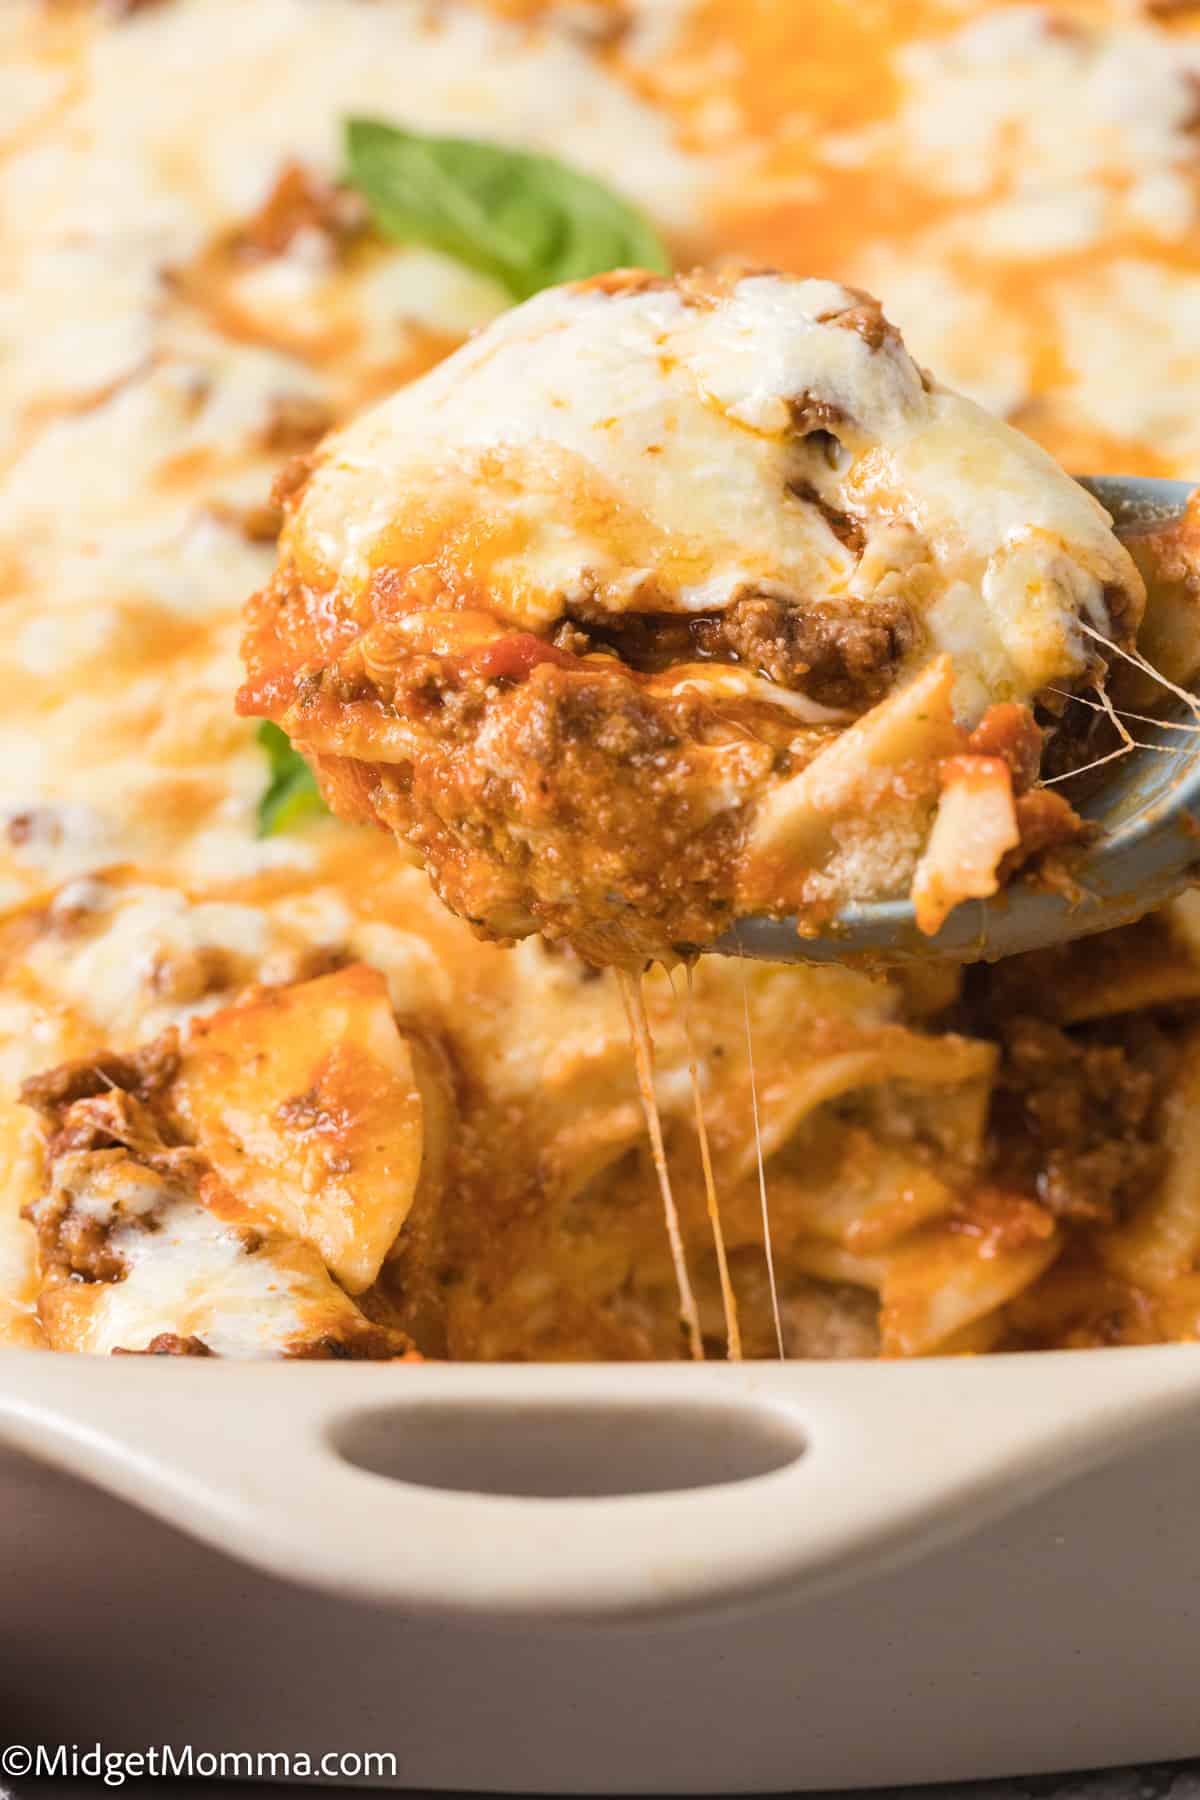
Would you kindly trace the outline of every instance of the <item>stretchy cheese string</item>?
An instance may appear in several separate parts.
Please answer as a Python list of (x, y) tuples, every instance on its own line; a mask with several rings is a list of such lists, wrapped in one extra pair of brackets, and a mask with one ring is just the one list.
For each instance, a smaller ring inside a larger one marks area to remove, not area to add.
[(686, 1328), (691, 1356), (696, 1360), (704, 1360), (704, 1353), (698, 1311), (688, 1272), (677, 1210), (670, 1183), (658, 1106), (653, 1084), (653, 1047), (645, 1009), (642, 976), (632, 976), (626, 969), (616, 969), (616, 975), (627, 1017), (634, 1054), (640, 1098), (662, 1201), (678, 1290), (681, 1316)]
[[(1114, 710), (1117, 719), (1146, 723), (1164, 730), (1195, 734), (1200, 734), (1200, 723), (1186, 724), (1181, 721), (1145, 715), (1123, 708)], [(1099, 701), (1090, 700), (1083, 695), (1048, 686), (1044, 692), (1054, 694), (1065, 700), (1079, 704), (1094, 712), (1109, 712), (1112, 702), (1105, 696), (1107, 704), (1101, 705)], [(1140, 746), (1144, 748), (1161, 748), (1161, 746)]]
[(1080, 767), (1043, 781), (1042, 785), (1047, 787), (1086, 772), (1138, 750), (1143, 750), (1166, 754), (1172, 754), (1166, 746), (1146, 744), (1134, 739), (1124, 722), (1125, 715), (1117, 711), (1105, 690), (1097, 685), (1094, 690), (1098, 696), (1098, 702), (1089, 701), (1080, 695), (1068, 695), (1067, 698), (1076, 700), (1090, 709), (1104, 714), (1110, 719), (1121, 741), (1116, 749)]
[(761, 1134), (756, 1075), (753, 1051), (748, 984), (744, 953), (739, 939), (737, 943), (741, 979), (744, 1023), (752, 1105), (753, 1124), (764, 1238), (764, 1246), (777, 1350), (781, 1361), (786, 1356), (773, 1253), (773, 1246)]
[[(1094, 688), (1096, 700), (1090, 700), (1079, 694), (1069, 694), (1057, 689), (1050, 690), (1069, 700), (1074, 700), (1094, 711), (1105, 712), (1122, 739), (1117, 748), (1089, 763), (1043, 782), (1047, 787), (1118, 759), (1136, 750), (1170, 754), (1169, 747), (1136, 741), (1123, 722), (1127, 718), (1176, 730), (1191, 731), (1199, 728), (1170, 721), (1158, 721), (1143, 715), (1116, 709), (1104, 688), (1097, 683)], [(1196, 697), (1161, 673), (1136, 649), (1124, 649), (1082, 620), (1079, 628), (1097, 643), (1157, 683), (1167, 692), (1182, 700), (1188, 707), (1194, 719), (1200, 721), (1200, 704)]]
[(1158, 670), (1137, 649), (1125, 649), (1110, 640), (1081, 619), (1079, 623), (1082, 631), (1107, 649), (1145, 674), (1187, 705), (1194, 718), (1200, 719), (1200, 702), (1195, 695), (1172, 681)]
[(728, 1360), (742, 1360), (742, 1346), (736, 1299), (730, 1279), (725, 1241), (704, 1113), (694, 1035), (694, 993), (693, 966), (689, 963), (686, 969), (686, 986), (684, 1014), (686, 1048), (700, 1152), (704, 1176), (707, 1208), (714, 1242), (723, 1306)]

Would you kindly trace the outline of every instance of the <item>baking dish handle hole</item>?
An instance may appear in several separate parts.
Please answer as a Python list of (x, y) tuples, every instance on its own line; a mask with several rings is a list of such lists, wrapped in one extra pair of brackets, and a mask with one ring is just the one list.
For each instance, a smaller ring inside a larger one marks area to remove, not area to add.
[(564, 1404), (513, 1403), (500, 1407), (463, 1400), (371, 1409), (339, 1422), (331, 1434), (335, 1449), (353, 1466), (390, 1479), (437, 1490), (534, 1499), (582, 1499), (683, 1492), (748, 1481), (783, 1470), (798, 1461), (807, 1447), (799, 1420), (785, 1408), (739, 1404), (593, 1401)]

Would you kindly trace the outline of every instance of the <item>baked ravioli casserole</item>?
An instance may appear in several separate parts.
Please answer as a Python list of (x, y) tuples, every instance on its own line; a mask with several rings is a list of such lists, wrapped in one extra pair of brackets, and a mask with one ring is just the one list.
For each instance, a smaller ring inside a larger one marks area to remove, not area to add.
[(1200, 8), (1124, 0), (1019, 4), (918, 0), (12, 0), (0, 10), (0, 588), (0, 1342), (100, 1354), (457, 1359), (900, 1356), (1192, 1340), (1200, 1333), (1200, 909), (1191, 893), (1120, 932), (990, 967), (774, 967), (700, 952), (765, 912), (817, 933), (845, 900), (911, 896), (923, 930), (1014, 878), (1070, 886), (1089, 771), (1157, 705), (1155, 677), (1189, 688), (1200, 670), (1200, 513), (1123, 537), (1071, 472), (1200, 476)]
[(913, 893), (921, 926), (934, 932), (958, 899), (995, 893), (1000, 873), (1079, 834), (1080, 822), (1065, 798), (1035, 785), (1043, 749), (1033, 701), (1062, 714), (1069, 689), (1107, 679), (1096, 644), (1132, 645), (1145, 602), (1141, 578), (1102, 509), (1031, 441), (919, 370), (873, 297), (825, 281), (768, 274), (660, 278), (629, 270), (539, 295), (325, 443), (286, 483), (288, 511), (276, 578), (253, 607), (243, 708), (269, 714), (314, 759), (336, 812), (386, 825), (416, 849), (447, 904), (494, 937), (562, 936), (599, 963), (704, 947), (744, 913), (821, 917), (842, 901)]

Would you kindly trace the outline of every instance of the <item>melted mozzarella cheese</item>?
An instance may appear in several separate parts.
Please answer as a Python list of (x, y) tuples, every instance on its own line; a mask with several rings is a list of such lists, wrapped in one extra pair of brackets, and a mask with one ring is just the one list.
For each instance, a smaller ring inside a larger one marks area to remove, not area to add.
[[(986, 12), (945, 37), (909, 44), (897, 56), (898, 69), (907, 85), (906, 97), (887, 130), (901, 167), (949, 195), (988, 197), (989, 207), (978, 220), (978, 248), (1001, 253), (1083, 248), (1115, 225), (1133, 223), (1180, 236), (1197, 218), (1197, 198), (1188, 174), (1194, 161), (1195, 82), (1200, 75), (1200, 47), (1175, 40), (1150, 27), (1086, 21), (1039, 6), (1019, 5)], [(846, 155), (849, 146), (835, 139), (828, 149)]]
[[(171, 6), (146, 8), (114, 29), (86, 30), (79, 53), (74, 100), (57, 134), (19, 147), (0, 177), (0, 200), (11, 244), (105, 245), (114, 285), (130, 266), (151, 270), (185, 262), (220, 232), (261, 205), (288, 157), (331, 177), (339, 168), (341, 122), (348, 113), (369, 114), (430, 131), (459, 132), (552, 150), (623, 189), (634, 169), (639, 197), (669, 227), (691, 231), (709, 174), (705, 160), (676, 146), (669, 123), (620, 84), (569, 33), (514, 27), (465, 2), (432, 8), (422, 0), (392, 0), (384, 7), (333, 0), (209, 0), (171, 0)], [(38, 79), (35, 67), (20, 84), (32, 95)], [(107, 294), (96, 308), (100, 318), (109, 310)]]
[[(1088, 655), (1078, 620), (1108, 629), (1104, 590), (1113, 585), (1140, 609), (1140, 581), (1101, 508), (1029, 441), (922, 374), (895, 336), (862, 312), (862, 298), (829, 282), (756, 275), (698, 291), (687, 283), (603, 284), (547, 292), (505, 316), (448, 360), (328, 441), (284, 543), (314, 580), (353, 594), (383, 565), (402, 573), (438, 556), (465, 591), (483, 588), (489, 609), (508, 625), (543, 630), (580, 599), (608, 610), (712, 612), (751, 592), (804, 606), (842, 596), (868, 612), (875, 595), (907, 595), (929, 627), (925, 653), (952, 652), (965, 716), (996, 698), (1029, 698), (1048, 682), (1077, 675)], [(849, 516), (866, 539), (860, 555), (831, 529), (830, 514)]]
[(122, 889), (99, 882), (80, 882), (62, 889), (54, 904), (58, 919), (70, 922), (66, 931), (44, 935), (28, 952), (29, 971), (63, 1002), (90, 1016), (110, 1040), (144, 1039), (219, 1004), (222, 994), (247, 982), (279, 937), (266, 913), (254, 907), (219, 903), (192, 905), (175, 889), (136, 885)]
[(38, 806), (75, 809), (49, 839), (0, 840), (0, 893), (11, 899), (110, 861), (151, 862), (189, 882), (235, 879), (314, 860), (299, 840), (255, 840), (254, 805), (262, 790), (262, 758), (230, 713), (240, 600), (269, 575), (270, 547), (246, 536), (238, 518), (263, 509), (273, 476), (290, 449), (271, 437), (278, 402), (310, 402), (314, 417), (335, 417), (418, 369), (507, 304), (500, 287), (432, 250), (379, 246), (344, 266), (324, 240), (302, 233), (278, 256), (237, 266), (216, 294), (196, 274), (212, 249), (246, 226), (290, 163), (330, 180), (340, 171), (342, 122), (351, 113), (548, 149), (624, 189), (633, 170), (637, 197), (668, 230), (694, 234), (711, 174), (705, 158), (678, 145), (670, 122), (631, 91), (570, 31), (503, 20), (464, 0), (432, 10), (423, 0), (396, 0), (384, 7), (344, 0), (180, 0), (114, 17), (105, 7), (61, 9), (18, 0), (0, 9), (0, 80), (5, 100), (0, 148), (0, 585), (8, 627), (0, 653), (0, 682), (14, 699), (0, 732), (0, 803), (19, 816)]
[[(956, 4), (954, 0), (885, 0), (868, 8), (845, 0), (789, 0), (788, 6), (714, 6), (693, 17), (653, 90), (707, 143), (723, 146), (731, 174), (718, 202), (721, 228), (740, 251), (762, 265), (828, 269), (883, 296), (917, 357), (934, 365), (945, 381), (1021, 425), (1071, 470), (1196, 476), (1194, 439), (1180, 430), (1114, 432), (1110, 423), (1123, 393), (1163, 394), (1159, 340), (1187, 343), (1200, 205), (1195, 158), (1195, 86), (1200, 54), (1195, 11), (1114, 0), (1056, 0), (1044, 5)], [(1112, 334), (1081, 380), (1074, 371), (1075, 304), (1102, 315), (1112, 303), (1094, 290), (1105, 267), (1134, 258), (1149, 278), (1105, 315)], [(1166, 382), (1181, 421), (1200, 410), (1200, 375), (1179, 355)], [(730, 118), (719, 130), (708, 131), (709, 90), (720, 82)]]
[(854, 258), (855, 275), (885, 292), (913, 347), (972, 396), (1002, 412), (1013, 412), (1081, 469), (1135, 472), (1153, 445), (1150, 470), (1195, 473), (1197, 368), (1184, 349), (1194, 339), (1195, 275), (1175, 263), (1194, 241), (1200, 208), (1195, 162), (1195, 122), (1200, 43), (1130, 18), (1020, 5), (986, 10), (954, 32), (901, 45), (893, 61), (902, 96), (893, 115), (848, 136), (832, 134), (818, 152), (830, 162), (884, 171), (928, 196), (928, 222), (913, 241), (865, 243)]
[(1102, 269), (1062, 279), (1053, 292), (1053, 304), (1063, 338), (1070, 385), (1063, 394), (1063, 409), (1082, 426), (1094, 425), (1117, 438), (1153, 443), (1158, 453), (1191, 479), (1200, 469), (1200, 272), (1172, 268), (1136, 258), (1112, 260)]
[(115, 1153), (60, 1158), (57, 1173), (59, 1190), (68, 1192), (72, 1209), (105, 1229), (110, 1249), (125, 1267), (120, 1278), (50, 1287), (43, 1306), (52, 1347), (105, 1355), (117, 1350), (144, 1351), (158, 1336), (199, 1337), (215, 1356), (243, 1359), (283, 1355), (349, 1322), (362, 1323), (356, 1307), (331, 1279), (315, 1251), (295, 1241), (257, 1231), (247, 1244), (251, 1216), (226, 1218), (198, 1200), (187, 1188)]

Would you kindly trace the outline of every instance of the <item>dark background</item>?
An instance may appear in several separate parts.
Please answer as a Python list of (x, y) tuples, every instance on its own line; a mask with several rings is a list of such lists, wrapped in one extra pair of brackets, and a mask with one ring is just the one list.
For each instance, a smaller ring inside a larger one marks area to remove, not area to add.
[[(1189, 1762), (986, 1782), (903, 1788), (860, 1790), (864, 1800), (886, 1800), (889, 1795), (904, 1795), (906, 1800), (1200, 1800), (1200, 1759)], [(106, 1788), (99, 1781), (29, 1781), (0, 1784), (0, 1800), (89, 1800), (100, 1791), (115, 1795), (125, 1792), (142, 1800), (253, 1800), (284, 1800), (313, 1791), (308, 1784), (277, 1785), (212, 1782), (166, 1782), (149, 1779)], [(406, 1790), (410, 1800), (455, 1800), (455, 1796)], [(851, 1793), (811, 1795), (804, 1800), (854, 1800)], [(359, 1788), (324, 1789), (325, 1793), (372, 1791)]]

